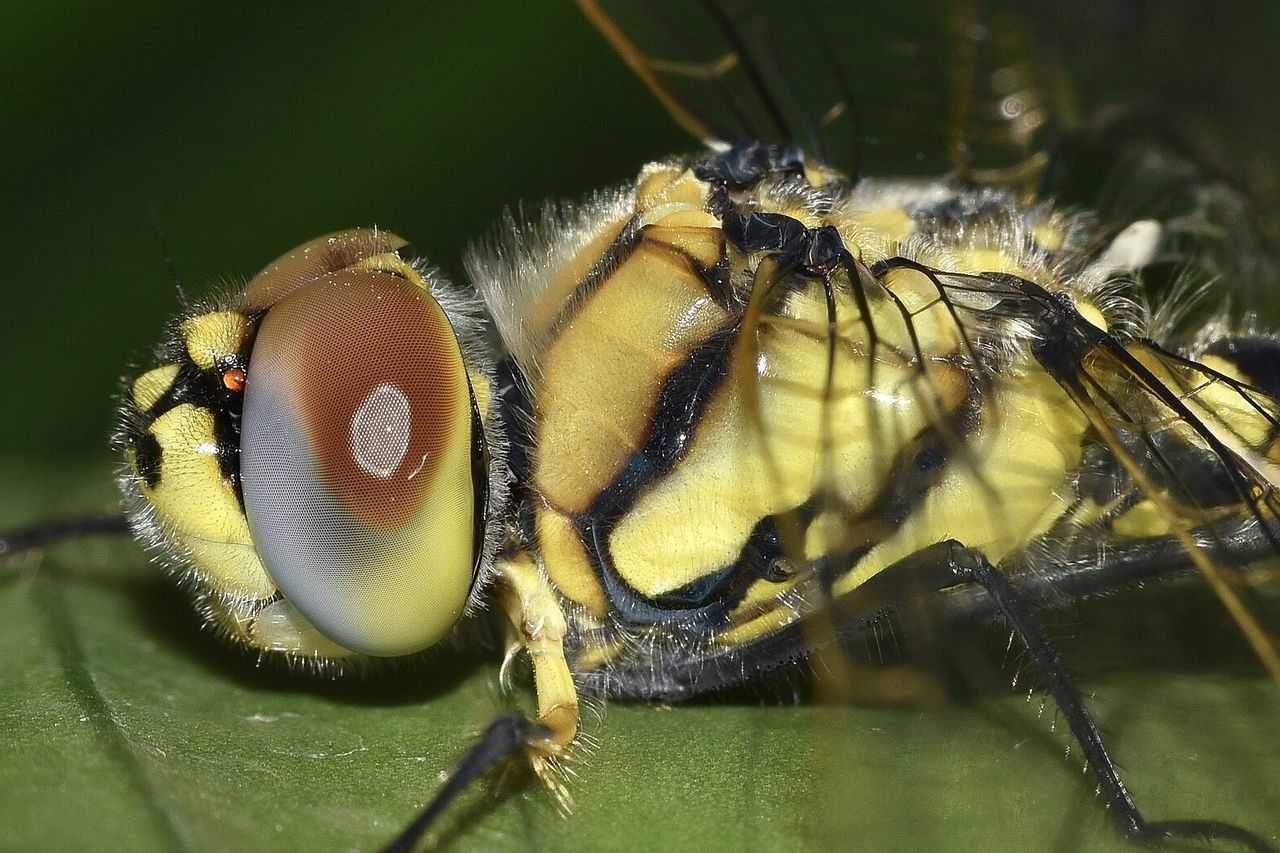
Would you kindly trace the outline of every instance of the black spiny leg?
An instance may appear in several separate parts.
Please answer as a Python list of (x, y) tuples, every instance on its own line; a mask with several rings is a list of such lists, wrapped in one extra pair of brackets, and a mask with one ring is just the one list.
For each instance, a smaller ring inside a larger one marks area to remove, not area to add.
[(110, 513), (39, 524), (0, 535), (0, 557), (26, 550), (52, 545), (89, 535), (127, 533), (130, 529), (126, 517), (120, 513)]
[(391, 842), (384, 849), (384, 853), (408, 853), (416, 847), (439, 816), (474, 780), (498, 762), (521, 751), (533, 739), (549, 736), (546, 730), (521, 714), (513, 712), (501, 715), (495, 718), (478, 741), (457, 766), (448, 781), (422, 813)]
[(1142, 816), (1121, 779), (1098, 728), (1070, 677), (1060, 656), (1035, 617), (1029, 604), (1006, 577), (997, 570), (981, 553), (953, 541), (945, 545), (948, 551), (946, 568), (956, 581), (975, 584), (983, 588), (1029, 653), (1039, 678), (1052, 695), (1080, 746), (1114, 817), (1126, 835), (1142, 843), (1158, 843), (1175, 839), (1231, 842), (1253, 851), (1274, 851), (1273, 847), (1255, 834), (1228, 823), (1211, 820), (1180, 820), (1149, 822)]

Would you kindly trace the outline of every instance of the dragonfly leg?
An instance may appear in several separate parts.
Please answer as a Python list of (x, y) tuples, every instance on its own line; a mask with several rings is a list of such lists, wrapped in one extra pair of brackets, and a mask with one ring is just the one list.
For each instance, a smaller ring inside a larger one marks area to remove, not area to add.
[(547, 737), (529, 745), (535, 768), (542, 775), (541, 761), (555, 759), (571, 746), (578, 733), (579, 713), (577, 690), (565, 656), (564, 641), (567, 626), (558, 598), (547, 580), (528, 554), (522, 552), (498, 560), (499, 582), (498, 598), (519, 641), (532, 660), (538, 705), (537, 724), (548, 732)]
[(129, 523), (123, 514), (115, 512), (39, 524), (0, 535), (0, 557), (25, 551), (49, 546), (91, 535), (129, 533)]
[(942, 544), (946, 550), (945, 567), (954, 582), (980, 586), (991, 598), (995, 607), (1027, 650), (1038, 676), (1058, 705), (1083, 753), (1116, 822), (1126, 835), (1141, 842), (1156, 843), (1178, 839), (1227, 841), (1253, 851), (1270, 851), (1275, 849), (1264, 840), (1244, 829), (1225, 822), (1210, 820), (1146, 821), (1123, 782), (1095, 721), (1085, 705), (1081, 694), (1068, 673), (1062, 658), (1035, 616), (1032, 607), (1006, 576), (993, 566), (982, 553), (955, 542)]
[(417, 846), (443, 811), (479, 776), (508, 757), (524, 752), (535, 772), (564, 805), (569, 799), (556, 774), (558, 760), (569, 750), (577, 736), (579, 719), (577, 691), (563, 649), (566, 624), (557, 596), (529, 554), (519, 553), (498, 559), (497, 597), (510, 621), (518, 646), (526, 649), (532, 662), (538, 703), (536, 722), (518, 711), (496, 716), (479, 740), (455, 768), (448, 781), (416, 819), (383, 850), (387, 853), (407, 853)]
[(449, 779), (426, 808), (392, 841), (383, 848), (384, 853), (408, 853), (417, 847), (440, 814), (477, 778), (491, 767), (507, 757), (521, 751), (530, 740), (545, 736), (539, 727), (522, 714), (515, 712), (500, 715), (494, 719), (479, 740), (453, 770)]

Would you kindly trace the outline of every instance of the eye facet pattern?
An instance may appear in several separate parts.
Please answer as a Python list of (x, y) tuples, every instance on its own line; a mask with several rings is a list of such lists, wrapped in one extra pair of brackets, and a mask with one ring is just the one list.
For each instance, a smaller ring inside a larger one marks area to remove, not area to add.
[(390, 273), (348, 269), (323, 276), (293, 291), (268, 311), (260, 324), (247, 371), (241, 445), (241, 466), (246, 512), (260, 556), (284, 596), (325, 635), (351, 650), (374, 656), (396, 656), (416, 652), (441, 640), (464, 610), (477, 561), (476, 518), (478, 484), (473, 479), (473, 434), (472, 395), (459, 346), (443, 310), (426, 291)]

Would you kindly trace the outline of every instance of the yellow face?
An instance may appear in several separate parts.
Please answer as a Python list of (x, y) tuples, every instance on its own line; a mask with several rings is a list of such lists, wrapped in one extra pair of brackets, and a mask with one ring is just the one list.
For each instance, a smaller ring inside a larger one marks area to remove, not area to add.
[(351, 231), (319, 238), (282, 257), (254, 278), (230, 306), (190, 314), (177, 322), (161, 363), (128, 385), (121, 439), (131, 472), (123, 481), (133, 500), (132, 523), (185, 574), (206, 617), (227, 636), (249, 646), (311, 660), (340, 660), (356, 655), (391, 657), (417, 652), (443, 639), (466, 609), (485, 565), (484, 513), (489, 504), (489, 453), (471, 373), (487, 389), (481, 370), (465, 356), (453, 328), (422, 273), (395, 254), (404, 241), (383, 232)]

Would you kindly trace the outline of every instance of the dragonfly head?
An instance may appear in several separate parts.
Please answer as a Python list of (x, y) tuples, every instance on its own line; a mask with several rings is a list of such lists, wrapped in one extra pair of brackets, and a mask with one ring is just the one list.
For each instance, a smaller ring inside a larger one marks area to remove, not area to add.
[(120, 443), (128, 460), (123, 483), (132, 500), (134, 526), (192, 581), (200, 608), (223, 630), (251, 646), (320, 658), (405, 656), (435, 644), (450, 632), (481, 587), (494, 544), (485, 531), (495, 495), (494, 438), (486, 421), (489, 381), (474, 347), (460, 341), (454, 318), (467, 333), (466, 313), (432, 273), (399, 257), (405, 241), (383, 231), (353, 230), (315, 239), (274, 261), (226, 305), (192, 312), (176, 321), (156, 365), (126, 386)]

